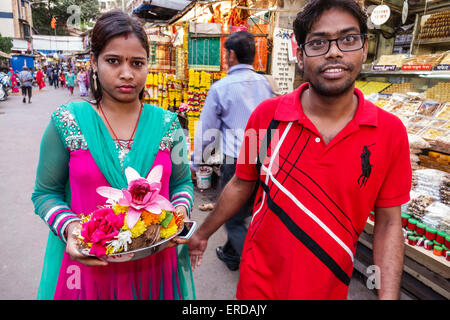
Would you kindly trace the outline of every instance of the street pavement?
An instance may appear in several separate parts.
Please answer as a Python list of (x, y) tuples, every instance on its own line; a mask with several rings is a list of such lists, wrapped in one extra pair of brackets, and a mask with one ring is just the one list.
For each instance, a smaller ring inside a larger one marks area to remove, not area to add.
[[(2, 243), (0, 255), (0, 300), (31, 300), (36, 298), (49, 229), (35, 213), (31, 200), (39, 154), (40, 140), (54, 110), (59, 105), (81, 99), (77, 87), (72, 97), (67, 89), (47, 87), (40, 91), (33, 87), (32, 104), (23, 103), (20, 95), (10, 95), (6, 101), (0, 101), (0, 198), (1, 202), (0, 217), (0, 243)], [(225, 243), (226, 235), (223, 226), (211, 237), (201, 266), (194, 270), (194, 277), (197, 299), (206, 300), (235, 300), (235, 291), (239, 275), (239, 271), (231, 271), (216, 257), (215, 248)], [(200, 204), (214, 202), (217, 198), (217, 189), (202, 191), (196, 189), (192, 219), (201, 223), (208, 213), (197, 209)], [(371, 300), (376, 298), (374, 292), (367, 289), (364, 283), (354, 276), (350, 284), (349, 299)]]

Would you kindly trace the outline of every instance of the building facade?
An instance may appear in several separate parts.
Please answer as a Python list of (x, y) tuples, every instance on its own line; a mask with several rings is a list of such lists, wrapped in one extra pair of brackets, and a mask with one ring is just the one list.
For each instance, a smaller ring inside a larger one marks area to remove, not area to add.
[(13, 40), (13, 46), (12, 51), (25, 53), (32, 51), (32, 29), (33, 25), (32, 18), (31, 4), (29, 0), (2, 0), (0, 3), (0, 34), (4, 37), (11, 37)]

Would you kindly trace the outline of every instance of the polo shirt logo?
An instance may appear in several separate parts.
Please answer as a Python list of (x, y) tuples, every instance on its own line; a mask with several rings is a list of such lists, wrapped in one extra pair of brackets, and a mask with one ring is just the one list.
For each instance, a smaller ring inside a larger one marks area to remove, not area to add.
[(374, 143), (366, 147), (364, 145), (363, 150), (360, 156), (361, 160), (361, 165), (362, 173), (359, 177), (357, 181), (360, 187), (362, 187), (366, 185), (368, 179), (369, 179), (373, 165), (371, 164), (370, 163), (370, 159), (371, 153), (369, 149), (369, 147), (370, 147), (376, 144)]

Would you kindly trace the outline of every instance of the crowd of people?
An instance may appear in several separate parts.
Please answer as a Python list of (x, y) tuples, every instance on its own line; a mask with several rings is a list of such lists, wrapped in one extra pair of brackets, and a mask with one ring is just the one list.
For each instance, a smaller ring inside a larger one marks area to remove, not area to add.
[(23, 103), (26, 103), (26, 99), (28, 96), (28, 103), (31, 103), (32, 91), (34, 85), (37, 85), (40, 91), (46, 86), (46, 79), (50, 87), (59, 88), (67, 88), (72, 96), (73, 95), (75, 86), (79, 85), (80, 96), (87, 96), (89, 89), (89, 75), (87, 69), (83, 66), (76, 67), (64, 66), (60, 64), (49, 64), (51, 65), (36, 68), (34, 70), (24, 66), (21, 71), (18, 70), (14, 71), (12, 67), (8, 67), (9, 85), (13, 93), (19, 93), (20, 89), (21, 89), (23, 97)]
[(48, 81), (49, 85), (55, 88), (67, 88), (72, 96), (76, 85), (80, 86), (79, 87), (81, 96), (87, 96), (89, 87), (89, 79), (88, 72), (84, 66), (76, 67), (73, 68), (69, 67), (64, 67), (59, 64), (54, 65), (50, 65), (43, 68), (44, 73)]

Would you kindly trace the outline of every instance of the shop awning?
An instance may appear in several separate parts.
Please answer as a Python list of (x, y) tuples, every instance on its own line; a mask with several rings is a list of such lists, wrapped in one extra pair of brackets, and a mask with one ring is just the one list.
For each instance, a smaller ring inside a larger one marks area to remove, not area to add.
[(168, 21), (180, 13), (193, 3), (197, 2), (195, 0), (191, 1), (187, 0), (148, 0), (150, 1), (145, 1), (135, 8), (133, 9), (132, 13), (136, 15), (140, 18), (144, 19), (148, 22), (157, 22)]
[(1, 51), (0, 52), (0, 57), (7, 58), (7, 59), (11, 59), (13, 57), (9, 54), (5, 53)]

